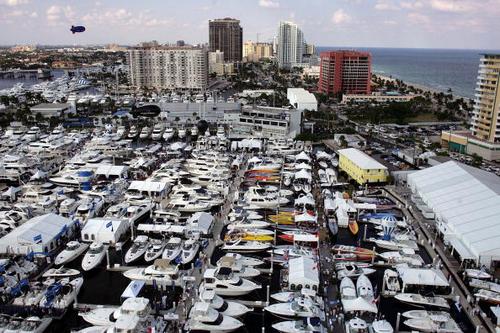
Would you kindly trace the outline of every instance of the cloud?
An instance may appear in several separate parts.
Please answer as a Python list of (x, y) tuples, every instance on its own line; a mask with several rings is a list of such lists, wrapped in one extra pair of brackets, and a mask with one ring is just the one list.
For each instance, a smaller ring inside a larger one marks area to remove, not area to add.
[(472, 9), (473, 5), (470, 3), (466, 1), (458, 0), (431, 0), (430, 4), (432, 8), (439, 11), (448, 12), (458, 13), (462, 12), (466, 12)]
[(337, 9), (333, 14), (331, 20), (335, 25), (339, 25), (351, 22), (352, 20), (351, 16), (346, 13), (343, 9)]
[(279, 2), (275, 0), (259, 0), (259, 5), (260, 7), (269, 8), (279, 8), (280, 6)]
[(422, 8), (424, 5), (424, 3), (420, 1), (417, 1), (411, 2), (404, 1), (400, 3), (401, 8), (408, 9), (413, 9), (411, 10)]
[(427, 24), (431, 22), (430, 18), (426, 15), (420, 13), (412, 12), (413, 13), (409, 13), (407, 17), (410, 22), (410, 23), (417, 24)]
[(4, 0), (0, 2), (6, 5), (12, 7), (25, 4), (27, 4), (29, 3), (29, 0)]
[(374, 7), (377, 10), (399, 10), (400, 8), (393, 3), (386, 0), (378, 0)]
[(71, 6), (63, 6), (53, 5), (46, 10), (46, 17), (49, 25), (57, 25), (61, 24), (66, 23), (75, 19), (75, 12)]
[(385, 20), (382, 22), (386, 25), (390, 25), (393, 26), (398, 24), (397, 21), (393, 20)]

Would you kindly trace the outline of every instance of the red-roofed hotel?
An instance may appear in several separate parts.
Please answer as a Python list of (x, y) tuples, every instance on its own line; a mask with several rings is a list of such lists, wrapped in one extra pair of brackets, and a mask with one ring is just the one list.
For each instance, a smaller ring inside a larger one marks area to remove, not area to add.
[(320, 69), (320, 76), (318, 84), (318, 91), (323, 93), (330, 94), (342, 93), (347, 94), (370, 94), (371, 72), (371, 54), (367, 52), (349, 51), (329, 51), (320, 53), (321, 62)]

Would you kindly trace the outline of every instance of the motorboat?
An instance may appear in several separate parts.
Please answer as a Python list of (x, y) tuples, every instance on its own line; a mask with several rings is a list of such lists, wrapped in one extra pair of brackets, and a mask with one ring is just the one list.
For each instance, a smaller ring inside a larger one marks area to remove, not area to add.
[(322, 316), (322, 312), (317, 304), (316, 304), (309, 298), (304, 296), (300, 296), (295, 298), (289, 302), (285, 303), (276, 303), (265, 307), (264, 310), (281, 317), (318, 317)]
[(152, 139), (158, 141), (156, 140), (161, 140), (164, 132), (164, 128), (162, 124), (155, 124), (153, 128), (152, 135)]
[(198, 136), (198, 127), (196, 126), (192, 126), (191, 129), (191, 136)]
[(252, 220), (244, 218), (243, 220), (230, 222), (228, 226), (228, 230), (245, 229), (263, 229), (268, 227), (271, 225), (269, 222), (258, 220)]
[(71, 262), (85, 252), (89, 246), (88, 244), (77, 242), (79, 241), (71, 241), (66, 244), (66, 248), (58, 254), (54, 261), (55, 266), (56, 265), (62, 265)]
[(360, 267), (354, 263), (346, 263), (343, 268), (337, 271), (337, 275), (338, 279), (342, 279), (342, 278), (347, 276), (353, 278), (351, 277), (356, 277), (363, 274), (368, 275), (373, 273), (377, 270), (370, 268), (364, 267)]
[(55, 281), (49, 285), (46, 290), (44, 295), (40, 301), (39, 306), (43, 307), (47, 307), (59, 309), (67, 309), (73, 302), (76, 298), (83, 284), (83, 277), (79, 277), (69, 280), (71, 279), (67, 277), (62, 279)]
[(251, 241), (245, 241), (241, 239), (238, 239), (233, 241), (226, 241), (222, 247), (222, 250), (243, 253), (252, 253), (261, 252), (271, 248), (271, 244), (267, 242)]
[(169, 128), (166, 128), (163, 134), (163, 139), (166, 141), (168, 141), (173, 138), (174, 134), (174, 132), (173, 128), (167, 127)]
[(345, 323), (345, 332), (348, 333), (363, 333), (368, 332), (368, 325), (365, 320), (364, 320), (360, 318), (356, 317), (352, 319), (351, 319)]
[(415, 250), (408, 248), (404, 248), (397, 251), (390, 251), (377, 254), (381, 257), (381, 258), (390, 263), (399, 264), (407, 264), (411, 266), (419, 267), (424, 265), (424, 261), (421, 256), (415, 253)]
[(208, 303), (200, 302), (196, 302), (190, 310), (189, 317), (184, 327), (185, 331), (194, 331), (223, 333), (232, 332), (244, 326), (243, 323), (236, 319), (220, 313), (211, 307)]
[(145, 262), (151, 262), (156, 259), (160, 257), (163, 253), (166, 246), (166, 242), (164, 240), (150, 239), (149, 244), (144, 255), (144, 258)]
[(59, 214), (64, 217), (69, 217), (73, 215), (80, 204), (79, 201), (73, 198), (66, 198), (60, 203), (59, 210)]
[(410, 319), (425, 319), (429, 318), (433, 321), (438, 322), (443, 322), (447, 321), (451, 319), (451, 315), (447, 312), (443, 311), (437, 311), (417, 310), (412, 310), (402, 313), (403, 318), (404, 317)]
[(264, 264), (264, 261), (260, 259), (252, 257), (246, 256), (244, 256), (238, 253), (232, 253), (228, 252), (222, 257), (221, 257), (217, 263), (218, 267), (220, 262), (226, 258), (231, 258), (242, 264), (244, 266), (251, 266), (251, 267), (255, 266), (259, 266)]
[(186, 129), (183, 128), (179, 128), (178, 131), (178, 135), (179, 139), (184, 139), (186, 136)]
[[(258, 276), (261, 274), (259, 270), (255, 268), (247, 266), (243, 266), (240, 262), (236, 261), (235, 259), (226, 257), (226, 258), (222, 257), (217, 263), (217, 267), (216, 270), (219, 271), (226, 270), (230, 270), (233, 275), (241, 277), (249, 278)], [(217, 274), (219, 272), (216, 272), (216, 276)]]
[(434, 321), (430, 318), (421, 318), (417, 319), (408, 319), (403, 322), (407, 327), (414, 329), (420, 332), (439, 333), (462, 333), (462, 330), (454, 320), (450, 318), (446, 321), (440, 321), (438, 322)]
[(466, 269), (465, 271), (465, 275), (470, 278), (481, 279), (487, 280), (492, 278), (492, 275), (487, 272), (483, 270), (473, 269)]
[(177, 210), (180, 212), (189, 212), (187, 213), (201, 212), (209, 210), (213, 207), (209, 202), (197, 200), (195, 199), (185, 200), (181, 198), (173, 198), (169, 203), (169, 205), (172, 209)]
[(362, 274), (358, 277), (356, 284), (356, 286), (357, 296), (362, 298), (369, 302), (373, 303), (374, 299), (374, 294), (373, 287), (371, 282), (366, 275)]
[(317, 304), (320, 308), (324, 308), (324, 301), (322, 297), (318, 295), (315, 291), (309, 288), (304, 287), (299, 291), (284, 291), (272, 294), (270, 297), (275, 300), (282, 303), (286, 303), (302, 295), (305, 295), (312, 300), (314, 304)]
[(93, 242), (90, 246), (88, 250), (85, 254), (82, 260), (82, 269), (85, 271), (89, 271), (96, 267), (101, 263), (105, 256), (108, 247), (102, 243), (98, 242)]
[(394, 330), (392, 326), (388, 321), (384, 319), (379, 319), (381, 320), (377, 320), (373, 321), (369, 327), (369, 333), (392, 333), (395, 331)]
[(148, 139), (150, 138), (152, 133), (152, 129), (150, 127), (146, 126), (140, 131), (139, 138), (145, 140), (143, 139)]
[(387, 297), (392, 296), (390, 297), (394, 296), (401, 291), (401, 286), (398, 277), (399, 277), (397, 272), (393, 270), (389, 269), (384, 270), (383, 281), (382, 287), (383, 286), (381, 293), (382, 295)]
[(446, 299), (442, 297), (438, 296), (423, 296), (419, 294), (405, 293), (401, 293), (394, 296), (394, 298), (404, 303), (408, 303), (410, 304), (429, 307), (440, 308), (444, 308), (448, 309), (450, 307)]
[(79, 271), (75, 269), (68, 268), (61, 266), (63, 267), (55, 268), (51, 268), (42, 274), (42, 277), (47, 278), (57, 278), (70, 277), (74, 277), (80, 275), (80, 271)]
[(147, 249), (149, 243), (149, 239), (147, 236), (143, 235), (138, 235), (134, 240), (132, 245), (128, 250), (125, 255), (125, 256), (124, 260), (126, 264), (128, 264), (136, 260), (137, 260), (144, 255)]
[(80, 316), (87, 322), (93, 325), (100, 326), (112, 326), (120, 317), (132, 315), (141, 318), (146, 318), (151, 312), (151, 306), (148, 298), (140, 297), (131, 297), (126, 299), (120, 307), (112, 306), (106, 306), (98, 307), (89, 311), (79, 313)]
[(273, 324), (272, 327), (276, 330), (280, 332), (287, 333), (302, 333), (300, 332), (313, 333), (326, 332), (326, 330), (321, 324), (319, 318), (305, 318), (301, 320), (284, 321)]
[(477, 298), (483, 301), (491, 304), (500, 305), (500, 293), (495, 292), (493, 291), (481, 289), (476, 293), (473, 295)]
[(200, 300), (206, 303), (209, 303), (212, 308), (218, 311), (222, 314), (233, 317), (240, 317), (247, 313), (251, 311), (251, 309), (244, 305), (237, 302), (229, 301), (224, 300), (223, 298), (219, 296), (212, 290), (206, 290), (202, 289), (199, 296)]
[(136, 280), (145, 281), (146, 284), (151, 285), (154, 283), (165, 286), (166, 285), (171, 285), (172, 283), (176, 283), (177, 275), (179, 271), (178, 266), (169, 265), (169, 261), (163, 259), (156, 259), (153, 265), (148, 266), (144, 268), (136, 268), (128, 270), (123, 273), (124, 276), (132, 280)]
[(248, 294), (253, 291), (261, 288), (261, 286), (250, 280), (232, 275), (223, 276), (220, 271), (216, 274), (216, 269), (206, 269), (204, 273), (202, 285), (204, 289), (209, 290), (213, 290), (216, 294), (224, 296), (239, 296)]
[(175, 258), (179, 256), (182, 250), (182, 242), (181, 238), (176, 237), (172, 237), (168, 241), (162, 254), (162, 259), (165, 259), (169, 261), (173, 261)]
[(133, 139), (137, 138), (137, 137), (139, 134), (139, 132), (136, 126), (134, 125), (132, 125), (129, 131), (128, 135), (128, 139)]
[[(32, 317), (28, 317), (22, 321), (18, 331), (15, 332), (22, 333), (41, 333), (45, 332), (48, 327), (51, 323), (52, 322), (52, 318), (48, 317), (41, 318), (36, 316), (30, 316)], [(3, 332), (10, 332), (7, 330)]]
[(418, 246), (416, 242), (412, 240), (386, 240), (382, 239), (368, 238), (367, 241), (372, 242), (374, 242), (377, 246), (378, 247), (383, 249), (392, 250), (408, 249), (418, 250)]
[(199, 251), (200, 243), (197, 239), (193, 238), (190, 238), (184, 242), (182, 246), (181, 259), (181, 263), (183, 264), (187, 264), (193, 261)]

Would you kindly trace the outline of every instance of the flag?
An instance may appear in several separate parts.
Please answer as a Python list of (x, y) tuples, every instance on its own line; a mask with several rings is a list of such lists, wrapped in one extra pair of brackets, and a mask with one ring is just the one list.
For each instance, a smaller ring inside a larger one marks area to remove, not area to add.
[(113, 226), (113, 225), (112, 221), (110, 221), (106, 224), (106, 228), (109, 228)]
[(34, 240), (36, 244), (41, 244), (42, 242), (42, 236), (43, 235), (39, 234), (35, 236), (34, 235), (33, 240)]

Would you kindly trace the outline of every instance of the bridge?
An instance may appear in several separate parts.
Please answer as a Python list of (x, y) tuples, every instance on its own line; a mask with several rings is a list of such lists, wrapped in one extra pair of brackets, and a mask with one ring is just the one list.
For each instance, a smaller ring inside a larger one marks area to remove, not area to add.
[(8, 70), (0, 71), (0, 79), (8, 79), (29, 78), (35, 78), (42, 79), (49, 78), (53, 75), (52, 74), (50, 69), (11, 69), (13, 70)]

